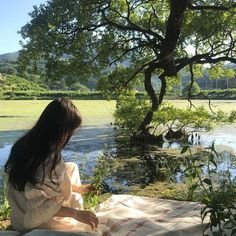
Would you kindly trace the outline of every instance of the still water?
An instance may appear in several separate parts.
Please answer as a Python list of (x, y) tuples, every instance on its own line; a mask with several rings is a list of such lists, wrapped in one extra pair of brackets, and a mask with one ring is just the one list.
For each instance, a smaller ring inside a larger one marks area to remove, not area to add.
[[(63, 151), (62, 153), (64, 161), (73, 161), (77, 163), (81, 172), (85, 175), (91, 176), (98, 157), (103, 154), (104, 151), (115, 158), (130, 158), (134, 156), (138, 157), (141, 161), (135, 166), (124, 165), (111, 176), (106, 179), (106, 184), (114, 191), (120, 188), (115, 186), (121, 186), (120, 191), (128, 191), (129, 186), (133, 184), (146, 184), (150, 183), (158, 178), (162, 179), (162, 175), (157, 173), (159, 171), (164, 167), (170, 170), (172, 181), (181, 182), (182, 174), (181, 163), (176, 159), (169, 159), (162, 156), (158, 156), (155, 151), (156, 147), (144, 146), (132, 146), (127, 138), (122, 132), (109, 125), (104, 126), (84, 127), (77, 133), (73, 136), (71, 140)], [(235, 162), (236, 144), (236, 125), (227, 126), (219, 127), (210, 132), (204, 133), (199, 133), (200, 137), (194, 140), (193, 146), (205, 147), (210, 146), (214, 141), (217, 152), (219, 152), (218, 167), (221, 173), (222, 172), (229, 170), (233, 178), (236, 177), (236, 166)], [(27, 131), (25, 129), (20, 131), (6, 131), (0, 132), (0, 167), (3, 167), (7, 159), (13, 143)], [(181, 144), (175, 142), (171, 143), (166, 142), (161, 146), (165, 149), (181, 149)], [(135, 175), (130, 174), (135, 167), (142, 170)]]

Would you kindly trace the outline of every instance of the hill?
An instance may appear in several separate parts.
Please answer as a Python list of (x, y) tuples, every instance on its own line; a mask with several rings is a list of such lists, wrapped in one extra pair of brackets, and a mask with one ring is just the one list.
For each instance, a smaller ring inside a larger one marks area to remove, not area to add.
[(43, 91), (46, 89), (41, 86), (33, 82), (31, 82), (25, 79), (15, 75), (4, 75), (0, 74), (0, 91), (16, 91), (14, 90), (25, 91), (34, 90), (39, 91)]
[(19, 52), (12, 52), (14, 53), (10, 53), (0, 54), (0, 60), (9, 61), (16, 61), (19, 55)]

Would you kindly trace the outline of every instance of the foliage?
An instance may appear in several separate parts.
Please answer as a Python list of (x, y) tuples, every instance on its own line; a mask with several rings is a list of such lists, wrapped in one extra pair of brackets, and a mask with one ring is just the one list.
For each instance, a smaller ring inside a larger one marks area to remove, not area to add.
[[(141, 80), (141, 76), (137, 76), (136, 80), (129, 82), (131, 83), (126, 83), (126, 82), (130, 77), (131, 76), (130, 72), (133, 71), (129, 68), (119, 65), (121, 66), (117, 66), (114, 70), (111, 70), (109, 74), (99, 79), (97, 86), (97, 89), (101, 91), (106, 97), (110, 98), (113, 96), (117, 97), (121, 94), (125, 93), (128, 91), (132, 90), (141, 85), (140, 78)], [(112, 79), (116, 77), (116, 80)]]
[(220, 110), (213, 112), (208, 111), (204, 106), (193, 107), (192, 109), (185, 108), (187, 109), (178, 108), (168, 103), (163, 103), (159, 111), (154, 112), (153, 124), (156, 128), (161, 125), (173, 129), (179, 129), (185, 131), (186, 134), (189, 129), (209, 131), (210, 130), (217, 125), (224, 123), (232, 123), (236, 121), (235, 112), (234, 110), (229, 114)]
[(1, 180), (2, 182), (0, 186), (1, 186), (0, 189), (0, 221), (5, 220), (10, 218), (10, 207), (7, 200), (6, 196), (7, 194), (6, 190), (7, 186), (6, 187), (7, 183), (7, 182), (5, 174), (4, 174), (2, 170), (1, 173)]
[(7, 74), (16, 75), (17, 73), (17, 67), (15, 62), (6, 61), (0, 60), (0, 73), (3, 74)]
[(41, 91), (45, 91), (45, 88), (44, 88), (37, 84), (29, 81), (20, 77), (13, 75), (2, 75), (0, 80), (1, 88), (0, 86), (0, 91), (26, 91), (30, 90)]
[[(145, 1), (141, 0), (120, 1), (112, 0), (107, 1), (101, 0), (94, 1), (50, 0), (45, 4), (41, 4), (30, 13), (31, 21), (21, 28), (20, 32), (24, 40), (20, 54), (20, 67), (24, 70), (29, 65), (41, 60), (45, 61), (46, 76), (51, 79), (67, 75), (78, 76), (80, 80), (97, 77), (107, 78), (105, 82), (125, 87), (135, 80), (140, 80), (138, 75), (142, 73), (142, 80), (147, 93), (149, 94), (152, 105), (146, 113), (142, 127), (147, 127), (152, 121), (151, 113), (158, 109), (163, 100), (170, 79), (183, 69), (197, 65), (212, 64), (219, 68), (221, 63), (230, 62), (235, 64), (235, 24), (236, 20), (235, 5), (232, 0), (206, 1), (184, 0)], [(159, 96), (154, 93), (151, 78), (154, 74), (160, 79), (161, 89), (157, 92)], [(121, 63), (127, 69), (113, 76), (109, 76)], [(194, 50), (187, 50), (190, 44)]]
[(231, 111), (229, 116), (228, 119), (228, 120), (230, 123), (235, 122), (236, 118), (236, 111), (234, 110), (232, 111)]
[(93, 176), (89, 178), (89, 182), (94, 186), (97, 191), (91, 192), (83, 196), (84, 203), (84, 207), (88, 209), (90, 209), (94, 207), (100, 203), (102, 198), (100, 195), (103, 189), (103, 182), (105, 178), (111, 174), (110, 163), (109, 165), (110, 160), (110, 156), (107, 154), (105, 153), (98, 157), (97, 162), (93, 170)]
[(209, 75), (209, 79), (216, 79), (218, 80), (224, 78), (233, 78), (235, 75), (235, 71), (233, 69), (229, 68), (225, 68), (223, 64), (222, 63), (217, 66), (214, 65), (207, 69), (208, 75)]
[(154, 114), (153, 123), (156, 128), (160, 125), (165, 126), (168, 128), (177, 129), (193, 128), (198, 129), (206, 129), (208, 130), (212, 128), (213, 119), (212, 118), (212, 114), (206, 110), (206, 108), (200, 106), (192, 109), (184, 109), (178, 108), (171, 104), (167, 103), (163, 103), (163, 104), (158, 112), (157, 110)]
[(5, 100), (30, 100), (39, 99), (44, 100), (53, 99), (61, 97), (65, 97), (71, 99), (91, 100), (98, 100), (104, 99), (102, 93), (100, 92), (84, 92), (86, 93), (75, 91), (33, 91), (29, 90), (27, 91), (6, 91), (0, 92), (0, 99)]
[[(160, 127), (163, 133), (169, 129), (176, 130), (181, 130), (187, 133), (194, 128), (195, 131), (200, 130), (211, 130), (215, 125), (220, 123), (227, 122), (231, 123), (235, 121), (235, 115), (233, 111), (229, 114), (219, 110), (214, 113), (210, 112), (205, 108), (201, 106), (197, 107), (193, 107), (192, 109), (187, 108), (185, 109), (179, 108), (167, 102), (165, 102), (160, 106), (159, 110), (154, 112), (152, 121), (151, 126), (154, 134)], [(135, 132), (138, 128), (142, 121), (144, 117), (146, 112), (150, 107), (150, 103), (143, 97), (142, 99), (138, 99), (136, 92), (130, 92), (118, 97), (117, 104), (115, 114), (114, 114), (116, 123), (120, 126), (126, 128), (130, 131)]]
[[(99, 66), (105, 68), (108, 64), (106, 63), (116, 62), (123, 63), (128, 57), (130, 65), (138, 64), (155, 59), (155, 54), (159, 55), (162, 50), (162, 45), (166, 44), (170, 44), (167, 37), (169, 32), (166, 32), (166, 28), (170, 23), (170, 12), (175, 12), (180, 9), (185, 16), (184, 21), (178, 27), (184, 31), (182, 35), (177, 35), (179, 42), (176, 46), (176, 56), (185, 56), (185, 44), (191, 43), (198, 53), (210, 52), (209, 45), (214, 42), (217, 44), (210, 48), (220, 55), (220, 48), (226, 46), (223, 42), (221, 46), (219, 38), (225, 37), (224, 40), (230, 39), (231, 34), (230, 29), (234, 32), (234, 7), (231, 8), (231, 1), (221, 0), (215, 8), (202, 11), (194, 8), (194, 1), (184, 1), (179, 9), (174, 3), (166, 1), (159, 2), (127, 1), (98, 1), (92, 2), (80, 1), (75, 4), (73, 0), (67, 1), (62, 0), (58, 1), (51, 1), (34, 8), (30, 15), (32, 20), (22, 28), (20, 32), (24, 38), (28, 38), (27, 43), (23, 44), (23, 54), (21, 51), (21, 60), (37, 60), (43, 57), (47, 60), (49, 70), (53, 65), (55, 70), (59, 70), (58, 66), (74, 69), (73, 72), (80, 72), (94, 73), (91, 69)], [(200, 54), (196, 60), (205, 59), (208, 55), (204, 55)], [(219, 4), (227, 8), (223, 11), (216, 8)], [(226, 31), (224, 36), (220, 35), (223, 30)], [(86, 63), (80, 68), (78, 67), (82, 62)], [(214, 6), (214, 1), (208, 3)], [(204, 5), (199, 7), (204, 9)], [(65, 71), (61, 67), (61, 72)], [(173, 37), (172, 44), (175, 39)]]
[(117, 100), (116, 110), (114, 114), (115, 119), (115, 123), (122, 127), (128, 128), (128, 129), (132, 131), (136, 131), (144, 118), (147, 111), (150, 107), (150, 103), (147, 100), (143, 99), (139, 99), (138, 100), (137, 95), (134, 91), (131, 91), (119, 96)]
[(231, 178), (229, 170), (226, 178), (221, 179), (219, 183), (216, 183), (214, 177), (218, 167), (216, 159), (218, 155), (215, 150), (214, 143), (209, 147), (207, 148), (208, 152), (206, 170), (207, 168), (207, 174), (203, 174), (203, 167), (205, 166), (200, 160), (193, 157), (190, 147), (185, 145), (180, 154), (182, 154), (189, 151), (190, 155), (185, 157), (186, 163), (185, 176), (188, 181), (188, 194), (189, 200), (193, 200), (193, 197), (197, 189), (198, 191), (198, 198), (204, 205), (201, 211), (201, 217), (203, 222), (209, 215), (210, 225), (210, 229), (213, 233), (213, 235), (225, 235), (225, 230), (231, 230), (231, 235), (235, 235), (236, 227), (236, 216), (235, 212), (236, 196), (236, 180)]
[[(236, 97), (236, 90), (235, 88), (233, 89), (216, 90), (204, 90), (204, 91), (202, 90), (204, 97), (208, 97), (210, 99), (235, 99)], [(201, 98), (200, 95), (199, 98)]]
[(195, 82), (194, 81), (191, 87), (191, 91), (190, 88), (191, 83), (190, 85), (190, 83), (185, 86), (182, 91), (183, 96), (188, 97), (189, 93), (189, 89), (190, 91), (190, 99), (192, 95), (195, 96), (193, 95), (197, 95), (199, 94), (201, 90), (197, 83)]

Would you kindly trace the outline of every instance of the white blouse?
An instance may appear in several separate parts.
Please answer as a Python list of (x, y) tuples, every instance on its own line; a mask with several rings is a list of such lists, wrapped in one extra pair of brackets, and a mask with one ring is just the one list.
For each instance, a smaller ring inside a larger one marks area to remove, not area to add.
[[(14, 229), (21, 231), (28, 231), (31, 229), (38, 227), (40, 228), (40, 225), (44, 224), (44, 228), (54, 228), (54, 226), (50, 225), (50, 222), (54, 222), (54, 225), (57, 217), (53, 217), (58, 211), (62, 205), (77, 208), (82, 208), (82, 198), (80, 194), (76, 193), (72, 193), (72, 185), (81, 185), (78, 169), (77, 165), (73, 163), (66, 163), (61, 160), (57, 165), (55, 169), (52, 173), (52, 181), (49, 174), (49, 167), (45, 169), (45, 179), (43, 184), (32, 185), (28, 183), (25, 186), (25, 190), (21, 192), (16, 190), (9, 182), (8, 185), (8, 192), (7, 197), (12, 211), (11, 214), (11, 223)], [(43, 172), (41, 167), (37, 172), (37, 178), (42, 179)]]

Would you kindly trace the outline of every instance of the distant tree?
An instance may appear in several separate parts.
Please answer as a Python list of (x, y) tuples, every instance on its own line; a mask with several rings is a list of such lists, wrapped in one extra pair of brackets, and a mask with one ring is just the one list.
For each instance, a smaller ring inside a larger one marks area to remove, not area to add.
[[(112, 91), (117, 88), (125, 87), (134, 80), (139, 79), (137, 75), (142, 74), (143, 81), (145, 89), (150, 98), (151, 105), (138, 129), (143, 135), (149, 135), (148, 128), (152, 120), (154, 112), (158, 109), (163, 100), (169, 79), (177, 75), (183, 68), (189, 68), (192, 82), (193, 84), (194, 76), (193, 65), (216, 64), (220, 62), (227, 62), (236, 63), (235, 46), (236, 4), (234, 0), (135, 0), (49, 0), (46, 4), (42, 4), (30, 13), (31, 19), (20, 31), (25, 43), (22, 44), (23, 48), (20, 54), (20, 62), (23, 69), (30, 62), (42, 60), (46, 61), (47, 75), (53, 77), (65, 74), (77, 75), (81, 78), (96, 77), (102, 77), (106, 76), (116, 69), (117, 64), (128, 65), (124, 76), (110, 76), (108, 83)], [(152, 78), (155, 74), (161, 83), (159, 91), (153, 91)], [(192, 45), (193, 50), (189, 50), (188, 45)]]
[(234, 70), (233, 70), (229, 68), (224, 68), (224, 65), (220, 65), (222, 66), (213, 66), (207, 70), (208, 74), (208, 78), (213, 81), (215, 80), (215, 89), (218, 89), (218, 82), (223, 79), (226, 79), (227, 81), (227, 90), (229, 86), (228, 81), (228, 79), (233, 78), (235, 74)]
[[(190, 97), (193, 96), (195, 96), (199, 94), (201, 90), (197, 83), (195, 81), (192, 85), (190, 83), (185, 86), (182, 91), (183, 96), (188, 97), (189, 97), (190, 94)], [(190, 88), (191, 85), (191, 89)]]
[(17, 73), (17, 71), (15, 63), (8, 61), (4, 60), (0, 60), (0, 73), (5, 74), (9, 74), (16, 75)]

